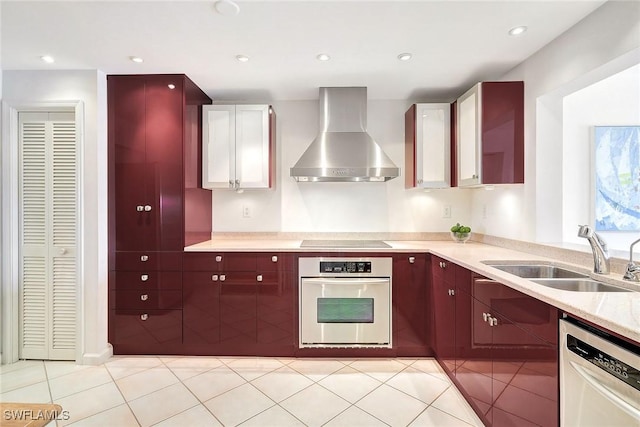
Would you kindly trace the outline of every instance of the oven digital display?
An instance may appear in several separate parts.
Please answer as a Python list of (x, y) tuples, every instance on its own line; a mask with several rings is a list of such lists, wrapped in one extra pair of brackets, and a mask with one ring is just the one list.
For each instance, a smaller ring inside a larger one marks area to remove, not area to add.
[(320, 261), (320, 273), (371, 273), (372, 269), (372, 263), (369, 261), (347, 261), (349, 262), (341, 261)]
[(317, 298), (317, 323), (374, 323), (374, 298)]

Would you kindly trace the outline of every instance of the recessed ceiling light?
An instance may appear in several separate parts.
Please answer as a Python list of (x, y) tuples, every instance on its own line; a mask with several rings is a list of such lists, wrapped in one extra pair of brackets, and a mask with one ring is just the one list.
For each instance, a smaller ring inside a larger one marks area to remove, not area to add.
[(54, 63), (54, 61), (55, 61), (53, 57), (49, 55), (45, 55), (40, 57), (43, 62), (50, 63)]
[(215, 10), (220, 14), (226, 16), (234, 16), (238, 14), (240, 10), (239, 5), (235, 1), (231, 0), (219, 0), (214, 3)]
[(168, 86), (167, 84), (168, 88), (172, 90), (175, 89), (176, 86), (173, 84), (168, 84)]
[(328, 61), (332, 58), (329, 55), (325, 53), (318, 54), (316, 58), (320, 61)]
[(398, 59), (401, 61), (407, 61), (411, 59), (412, 58), (412, 54), (410, 53), (402, 53), (398, 55)]
[(138, 63), (142, 63), (143, 61), (144, 60), (140, 57), (135, 56), (131, 56), (130, 59), (133, 62)]
[(240, 62), (245, 62), (249, 61), (249, 57), (245, 55), (236, 55), (236, 59)]
[(520, 35), (527, 31), (527, 26), (518, 26), (509, 30), (509, 35), (515, 36)]

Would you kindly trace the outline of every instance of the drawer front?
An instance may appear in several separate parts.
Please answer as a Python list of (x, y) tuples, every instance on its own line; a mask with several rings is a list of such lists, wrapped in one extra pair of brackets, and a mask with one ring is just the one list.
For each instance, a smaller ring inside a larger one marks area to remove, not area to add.
[(294, 262), (292, 254), (280, 253), (261, 253), (257, 255), (257, 270), (259, 273), (281, 271), (294, 271)]
[(156, 352), (159, 345), (174, 345), (182, 343), (182, 310), (119, 310), (111, 310), (110, 335), (110, 341), (116, 349), (120, 346), (137, 349), (141, 352), (148, 348)]
[(115, 270), (122, 271), (142, 271), (147, 270), (178, 271), (182, 271), (182, 252), (151, 252), (137, 251), (135, 252), (116, 252), (115, 257)]
[(110, 306), (111, 309), (140, 309), (144, 310), (157, 309), (182, 309), (182, 290), (166, 290), (162, 291), (150, 290), (118, 290), (116, 291), (111, 291)]
[(178, 290), (182, 289), (182, 272), (150, 271), (137, 272), (123, 271), (117, 271), (112, 273), (115, 278), (111, 290)]
[(445, 260), (436, 256), (431, 256), (431, 271), (434, 279), (446, 282), (446, 283), (454, 285), (455, 281), (455, 264)]
[(254, 253), (227, 253), (205, 252), (185, 252), (183, 258), (183, 266), (185, 271), (199, 271), (226, 272), (235, 271), (239, 272), (248, 271), (257, 271), (257, 255)]

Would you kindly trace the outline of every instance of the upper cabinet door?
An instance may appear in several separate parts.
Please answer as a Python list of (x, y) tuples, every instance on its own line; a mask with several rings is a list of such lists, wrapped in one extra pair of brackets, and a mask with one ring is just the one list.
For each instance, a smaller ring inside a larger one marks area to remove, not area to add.
[(450, 164), (451, 148), (450, 125), (450, 104), (446, 103), (415, 104), (415, 171), (414, 186), (421, 188), (447, 188), (451, 186), (451, 171)]
[(236, 171), (236, 143), (236, 109), (234, 105), (205, 105), (203, 109), (203, 188), (234, 188)]
[(480, 101), (481, 97), (481, 84), (477, 84), (463, 95), (457, 100), (457, 164), (458, 175), (457, 180), (459, 186), (469, 186), (481, 184), (481, 164), (480, 160), (482, 151), (482, 141), (480, 137), (479, 126), (481, 119)]
[(236, 105), (236, 183), (239, 188), (269, 188), (270, 168), (270, 128), (269, 124), (271, 107), (267, 105)]

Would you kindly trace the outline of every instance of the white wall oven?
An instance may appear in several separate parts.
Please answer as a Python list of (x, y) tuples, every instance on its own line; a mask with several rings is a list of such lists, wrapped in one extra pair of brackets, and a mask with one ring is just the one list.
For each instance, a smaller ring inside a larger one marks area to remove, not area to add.
[(392, 318), (391, 313), (392, 257), (376, 257), (366, 258), (300, 257), (299, 262), (299, 348), (322, 347), (369, 347), (392, 348), (391, 327)]

